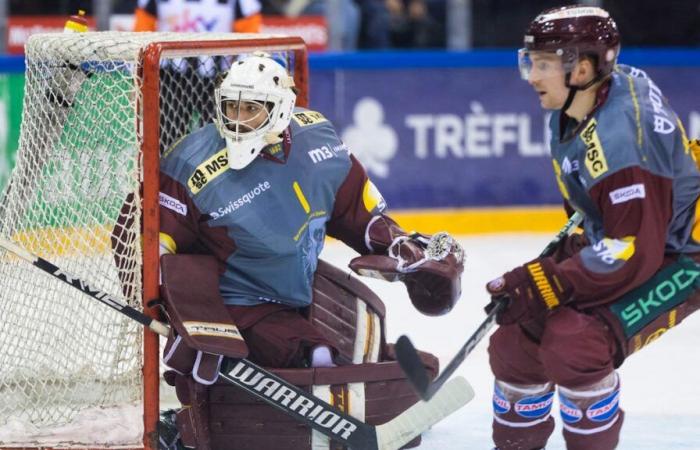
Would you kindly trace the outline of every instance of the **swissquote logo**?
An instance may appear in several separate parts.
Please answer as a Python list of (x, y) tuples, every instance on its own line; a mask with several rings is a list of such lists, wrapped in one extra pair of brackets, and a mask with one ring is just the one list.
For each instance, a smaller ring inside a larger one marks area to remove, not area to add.
[(342, 132), (342, 139), (369, 172), (381, 178), (386, 178), (389, 174), (389, 163), (394, 157), (398, 149), (398, 135), (392, 127), (384, 123), (384, 110), (380, 102), (370, 97), (364, 97), (356, 103), (353, 115), (353, 123)]
[(271, 183), (268, 181), (258, 182), (258, 185), (249, 190), (239, 197), (230, 201), (224, 206), (219, 207), (215, 210), (209, 213), (214, 220), (225, 216), (235, 211), (244, 206), (252, 203), (254, 199), (260, 196), (271, 188)]
[(231, 371), (227, 374), (237, 382), (249, 387), (254, 391), (277, 404), (283, 409), (295, 413), (307, 421), (315, 423), (330, 430), (334, 434), (347, 440), (357, 429), (357, 425), (342, 417), (330, 409), (316, 397), (300, 390), (296, 390), (284, 385), (270, 376), (258, 370), (244, 360), (239, 360)]

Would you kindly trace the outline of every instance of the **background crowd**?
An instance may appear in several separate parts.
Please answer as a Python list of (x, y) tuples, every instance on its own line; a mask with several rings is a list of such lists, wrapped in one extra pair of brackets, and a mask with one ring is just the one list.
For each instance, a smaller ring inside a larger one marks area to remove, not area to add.
[[(514, 0), (260, 0), (263, 15), (316, 15), (326, 16), (329, 27), (343, 28), (343, 35), (337, 50), (404, 48), (449, 48), (450, 34), (468, 32), (467, 47), (515, 47), (521, 44), (523, 24), (538, 11), (561, 4), (561, 0), (531, 0), (526, 2)], [(626, 47), (650, 45), (659, 46), (700, 46), (700, 0), (638, 0), (633, 2), (617, 0), (584, 0), (578, 2), (605, 7), (616, 19)], [(9, 0), (8, 13), (14, 15), (54, 15), (74, 13), (78, 8), (86, 9), (88, 15), (92, 15), (95, 2), (82, 0)], [(103, 0), (108, 2), (113, 14), (130, 14), (134, 12), (137, 0)]]

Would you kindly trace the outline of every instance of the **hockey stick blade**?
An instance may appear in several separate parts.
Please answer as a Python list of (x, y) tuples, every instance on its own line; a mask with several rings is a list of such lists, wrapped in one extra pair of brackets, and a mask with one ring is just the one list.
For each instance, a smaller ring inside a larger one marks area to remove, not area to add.
[[(496, 316), (505, 306), (506, 302), (499, 302), (489, 313), (486, 319), (436, 378), (430, 383), (428, 373), (417, 351), (407, 336), (401, 336), (397, 342), (396, 349), (397, 358), (408, 379), (420, 397), (424, 400), (429, 400), (435, 395), (477, 345), (494, 325)], [(400, 349), (398, 343), (402, 344)]]
[(379, 450), (389, 450), (398, 449), (429, 428), (459, 409), (474, 398), (474, 390), (464, 377), (455, 377), (446, 384), (440, 392), (428, 401), (420, 401), (388, 423), (377, 426), (377, 438)]
[(417, 351), (411, 341), (406, 335), (402, 335), (398, 339), (395, 345), (395, 350), (398, 363), (406, 375), (408, 380), (415, 390), (423, 400), (427, 400), (431, 397), (424, 395), (429, 389), (430, 381), (428, 373)]
[[(495, 324), (497, 315), (506, 307), (508, 302), (507, 298), (501, 298), (488, 313), (485, 319), (443, 370), (436, 379), (430, 382), (428, 373), (418, 353), (410, 340), (405, 335), (399, 338), (396, 345), (396, 352), (398, 361), (402, 369), (420, 397), (425, 400), (430, 399), (451, 376), (476, 346), (488, 333)], [(539, 256), (544, 257), (549, 255), (555, 251), (559, 243), (581, 223), (583, 216), (576, 211), (558, 233), (547, 245)]]

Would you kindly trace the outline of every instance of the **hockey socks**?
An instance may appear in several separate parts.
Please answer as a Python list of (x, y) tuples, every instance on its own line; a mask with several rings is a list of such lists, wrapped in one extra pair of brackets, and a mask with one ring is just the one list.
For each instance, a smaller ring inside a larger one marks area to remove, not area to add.
[(615, 371), (596, 384), (573, 389), (559, 386), (559, 395), (561, 415), (563, 421), (564, 435), (569, 450), (585, 450), (594, 448), (598, 450), (613, 450), (617, 445), (624, 415), (619, 406), (620, 388), (619, 377)]
[(554, 397), (554, 387), (552, 383), (533, 385), (510, 384), (496, 379), (494, 387), (493, 405), (494, 411), (493, 436), (494, 442), (499, 450), (517, 450), (542, 448), (546, 443), (554, 428), (554, 419), (550, 416)]

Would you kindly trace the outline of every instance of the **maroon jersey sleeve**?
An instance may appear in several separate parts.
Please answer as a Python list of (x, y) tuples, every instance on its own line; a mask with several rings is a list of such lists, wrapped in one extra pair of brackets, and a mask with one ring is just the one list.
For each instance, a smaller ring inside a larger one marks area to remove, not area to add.
[[(169, 176), (161, 172), (159, 201), (160, 205), (160, 222), (161, 244), (170, 247), (173, 243), (176, 248), (168, 248), (169, 253), (186, 253), (186, 249), (192, 249), (198, 238), (198, 228), (202, 215), (188, 194), (184, 186)], [(169, 243), (168, 239), (174, 241)]]
[(581, 307), (591, 306), (608, 303), (641, 284), (653, 275), (661, 266), (664, 254), (667, 228), (672, 216), (672, 180), (655, 175), (639, 167), (629, 167), (616, 172), (592, 187), (590, 193), (601, 213), (605, 237), (601, 242), (589, 243), (573, 256), (559, 263), (557, 269), (573, 285), (573, 300)]
[(339, 239), (361, 254), (371, 253), (365, 242), (365, 232), (372, 217), (382, 214), (386, 208), (386, 204), (369, 179), (365, 169), (355, 157), (351, 155), (352, 167), (336, 194), (334, 209), (330, 220), (327, 225), (327, 232), (329, 236)]

